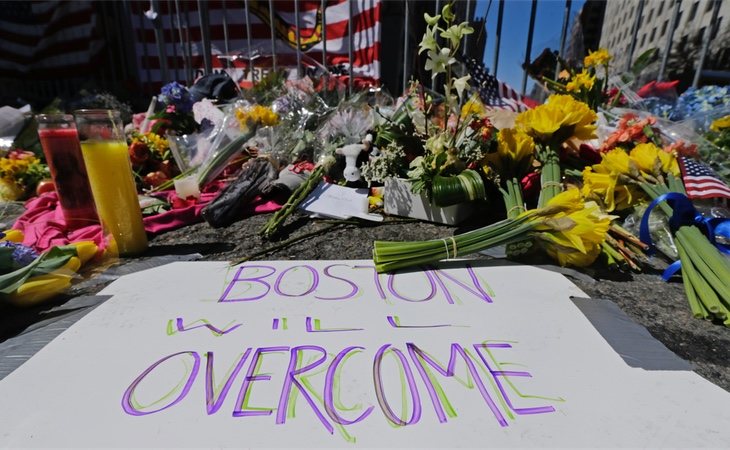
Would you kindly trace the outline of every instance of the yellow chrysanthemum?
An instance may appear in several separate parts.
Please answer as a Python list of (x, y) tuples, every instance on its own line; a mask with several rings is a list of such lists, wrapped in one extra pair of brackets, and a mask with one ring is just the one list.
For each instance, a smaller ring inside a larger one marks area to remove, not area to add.
[(534, 154), (535, 147), (534, 140), (529, 135), (519, 130), (506, 128), (499, 131), (497, 135), (497, 141), (498, 143), (497, 152), (489, 154), (486, 159), (488, 165), (495, 169), (498, 173), (504, 177), (509, 178), (523, 175), (528, 170), (532, 163)]
[(592, 75), (584, 69), (581, 73), (577, 74), (571, 81), (567, 83), (566, 88), (569, 92), (573, 92), (578, 93), (582, 91), (582, 90), (589, 91), (593, 88), (596, 78), (594, 75)]
[(595, 67), (607, 65), (612, 58), (607, 49), (601, 48), (596, 51), (591, 51), (584, 59), (584, 67)]
[(515, 121), (516, 127), (533, 137), (537, 142), (559, 144), (572, 137), (582, 140), (587, 140), (595, 138), (595, 122), (597, 118), (596, 113), (585, 104), (568, 95), (552, 95), (545, 104), (519, 114)]
[(717, 132), (719, 132), (724, 129), (726, 128), (730, 128), (730, 115), (727, 115), (723, 117), (715, 120), (710, 126), (710, 130)]

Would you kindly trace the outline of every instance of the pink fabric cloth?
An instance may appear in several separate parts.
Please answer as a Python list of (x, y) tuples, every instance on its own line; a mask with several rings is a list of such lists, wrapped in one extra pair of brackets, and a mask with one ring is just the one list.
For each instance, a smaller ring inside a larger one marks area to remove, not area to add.
[[(90, 240), (103, 248), (104, 244), (103, 234), (99, 223), (68, 231), (56, 192), (49, 192), (27, 201), (25, 205), (26, 210), (16, 221), (13, 228), (23, 232), (24, 236), (23, 244), (30, 246), (39, 251), (44, 251), (54, 246), (65, 245), (71, 242)], [(222, 185), (213, 185), (210, 189), (206, 190), (197, 201), (179, 199), (173, 190), (160, 192), (156, 195), (174, 206), (170, 210), (156, 215), (148, 216), (143, 219), (145, 228), (149, 237), (202, 221), (200, 214), (203, 208), (214, 199)], [(279, 203), (257, 197), (251, 204), (246, 207), (244, 214), (249, 215), (276, 211), (282, 207)]]

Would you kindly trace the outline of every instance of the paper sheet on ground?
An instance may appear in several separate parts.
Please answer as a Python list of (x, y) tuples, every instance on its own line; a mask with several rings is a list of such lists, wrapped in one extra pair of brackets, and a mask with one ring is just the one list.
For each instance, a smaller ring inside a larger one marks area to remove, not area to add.
[(527, 266), (444, 264), (435, 270), (376, 276), (371, 261), (250, 262), (234, 269), (217, 262), (177, 263), (120, 278), (101, 293), (114, 296), (72, 327), (0, 383), (0, 447), (320, 447), (597, 447), (678, 447), (725, 446), (730, 413), (730, 394), (691, 372), (632, 369), (613, 351), (568, 298), (584, 294), (559, 274)]
[(301, 204), (301, 209), (314, 215), (339, 219), (347, 219), (352, 217), (356, 217), (372, 221), (383, 221), (384, 219), (381, 214), (368, 213), (369, 204), (368, 201), (368, 189), (354, 189), (329, 183), (321, 182), (314, 190)]

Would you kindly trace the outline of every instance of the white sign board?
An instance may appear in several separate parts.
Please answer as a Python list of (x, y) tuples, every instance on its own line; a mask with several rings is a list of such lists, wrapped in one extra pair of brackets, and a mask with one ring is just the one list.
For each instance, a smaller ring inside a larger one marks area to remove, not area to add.
[(568, 298), (584, 294), (559, 274), (527, 266), (447, 264), (431, 270), (377, 276), (370, 261), (252, 262), (233, 268), (222, 262), (177, 263), (123, 277), (101, 292), (114, 297), (74, 325), (0, 383), (0, 447), (387, 447), (465, 447), (725, 446), (730, 415), (730, 394), (691, 372), (647, 371), (628, 367)]

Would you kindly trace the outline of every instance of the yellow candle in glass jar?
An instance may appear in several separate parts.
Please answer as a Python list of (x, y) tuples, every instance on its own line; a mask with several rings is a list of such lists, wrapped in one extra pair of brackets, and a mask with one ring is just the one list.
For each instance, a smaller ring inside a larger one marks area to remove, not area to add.
[(114, 238), (120, 255), (132, 255), (140, 253), (147, 249), (148, 243), (142, 220), (142, 216), (128, 153), (127, 143), (123, 141), (106, 141), (88, 140), (81, 142), (82, 153), (88, 174), (90, 184), (99, 217), (106, 232), (111, 234)]

